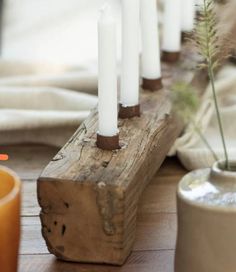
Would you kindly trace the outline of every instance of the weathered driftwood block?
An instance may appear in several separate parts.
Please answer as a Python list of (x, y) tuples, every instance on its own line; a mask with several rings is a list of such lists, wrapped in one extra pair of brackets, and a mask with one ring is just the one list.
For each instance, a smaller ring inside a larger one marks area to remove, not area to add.
[(176, 65), (169, 65), (163, 64), (164, 77), (163, 82), (165, 88), (157, 92), (141, 91), (141, 117), (119, 121), (121, 149), (117, 151), (102, 151), (96, 147), (97, 114), (95, 109), (69, 141), (48, 165), (38, 180), (38, 198), (41, 209), (42, 233), (46, 241), (49, 251), (61, 259), (69, 261), (104, 263), (122, 265), (130, 253), (135, 239), (136, 220), (138, 201), (144, 189), (158, 169), (166, 156), (171, 146), (182, 130), (182, 123), (171, 115), (171, 105), (167, 88), (176, 80), (185, 80), (191, 82), (192, 74), (189, 69), (194, 61), (190, 58), (191, 54), (186, 51), (181, 62)]

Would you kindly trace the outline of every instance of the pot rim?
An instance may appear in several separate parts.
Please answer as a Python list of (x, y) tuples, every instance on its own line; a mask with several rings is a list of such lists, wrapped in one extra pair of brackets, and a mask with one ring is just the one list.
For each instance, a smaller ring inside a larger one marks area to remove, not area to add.
[(222, 186), (222, 184), (226, 186), (231, 186), (235, 187), (236, 181), (236, 162), (235, 160), (229, 161), (229, 163), (233, 170), (232, 171), (225, 169), (225, 160), (220, 160), (216, 162), (212, 165), (210, 176), (209, 178), (212, 183), (218, 185), (218, 186)]
[[(223, 186), (221, 185), (230, 186), (236, 187), (236, 171), (224, 171), (219, 168), (219, 162), (224, 163), (224, 160), (221, 160), (214, 163), (211, 168), (204, 168), (188, 172), (180, 181), (177, 188), (177, 200), (182, 201), (187, 204), (197, 208), (201, 210), (228, 213), (236, 213), (236, 206), (227, 206), (209, 205), (206, 203), (199, 202), (195, 199), (187, 196), (185, 194), (186, 189), (185, 188), (189, 181), (193, 179), (205, 180), (207, 182), (211, 182), (215, 186), (219, 188)], [(236, 165), (236, 160), (231, 160), (230, 163)]]
[(218, 161), (217, 161), (213, 164), (212, 169), (215, 173), (219, 174), (223, 174), (235, 176), (236, 174), (236, 160), (229, 160), (229, 164), (234, 167), (234, 171), (233, 169), (232, 171), (224, 169), (223, 165), (227, 164), (225, 160), (220, 160)]

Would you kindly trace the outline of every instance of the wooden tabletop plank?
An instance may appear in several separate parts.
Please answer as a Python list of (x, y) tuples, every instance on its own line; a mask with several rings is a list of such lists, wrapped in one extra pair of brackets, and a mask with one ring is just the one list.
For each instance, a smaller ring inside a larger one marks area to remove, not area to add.
[(36, 184), (36, 180), (32, 180), (34, 181), (23, 181), (22, 194), (22, 213), (21, 211), (22, 216), (38, 216), (40, 212), (40, 208), (37, 201), (37, 193), (36, 188), (37, 188)]
[(152, 213), (176, 213), (176, 189), (177, 183), (180, 179), (182, 176), (180, 175), (176, 175), (178, 176), (170, 177), (159, 177), (154, 178), (150, 184), (146, 189), (143, 194), (140, 201), (138, 213), (143, 213), (147, 214)]
[(54, 156), (57, 153), (59, 149), (55, 147), (40, 145), (13, 145), (11, 146), (1, 146), (1, 153), (7, 153), (9, 156), (9, 160), (5, 162), (1, 162), (1, 165), (5, 165), (15, 171), (20, 177), (22, 179), (36, 180), (44, 168), (47, 164)]

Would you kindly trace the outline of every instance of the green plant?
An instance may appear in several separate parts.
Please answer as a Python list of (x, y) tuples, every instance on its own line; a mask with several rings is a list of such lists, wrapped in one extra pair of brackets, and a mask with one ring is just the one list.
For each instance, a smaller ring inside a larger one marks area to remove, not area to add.
[(200, 102), (195, 89), (190, 85), (183, 82), (178, 82), (172, 86), (171, 89), (171, 99), (173, 103), (173, 109), (181, 118), (186, 124), (191, 124), (194, 130), (199, 136), (202, 141), (209, 150), (216, 161), (218, 160), (218, 158), (208, 141), (202, 132), (201, 129), (193, 117), (199, 107)]
[(203, 0), (203, 4), (200, 10), (200, 14), (195, 28), (193, 42), (194, 42), (199, 53), (203, 58), (203, 62), (199, 65), (201, 69), (202, 68), (207, 70), (209, 77), (213, 95), (214, 102), (220, 134), (224, 151), (226, 165), (225, 166), (227, 170), (230, 170), (229, 159), (226, 144), (223, 127), (221, 116), (216, 93), (215, 82), (215, 71), (217, 67), (221, 64), (222, 59), (228, 56), (228, 51), (224, 44), (226, 44), (224, 37), (219, 35), (217, 25), (216, 19), (216, 15), (214, 11), (214, 0)]

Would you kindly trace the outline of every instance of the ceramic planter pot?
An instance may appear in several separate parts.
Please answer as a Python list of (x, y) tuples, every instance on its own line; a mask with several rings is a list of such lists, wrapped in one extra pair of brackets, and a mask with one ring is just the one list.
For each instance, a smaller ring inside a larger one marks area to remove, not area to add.
[(175, 272), (236, 272), (236, 161), (230, 163), (232, 172), (223, 170), (224, 162), (218, 162), (210, 169), (197, 170), (186, 175), (180, 182), (178, 187), (177, 196), (178, 224), (178, 230), (175, 261)]

